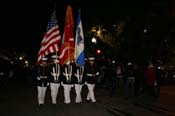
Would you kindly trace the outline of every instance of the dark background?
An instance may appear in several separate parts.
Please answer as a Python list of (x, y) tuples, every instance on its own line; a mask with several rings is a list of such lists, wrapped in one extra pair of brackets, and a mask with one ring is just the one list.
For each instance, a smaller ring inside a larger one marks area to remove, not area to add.
[[(65, 16), (67, 3), (71, 4), (73, 8), (73, 12), (75, 21), (77, 16), (77, 8), (81, 8), (82, 12), (82, 16), (83, 26), (85, 34), (89, 28), (93, 25), (98, 24), (111, 25), (115, 24), (119, 20), (123, 20), (127, 19), (138, 22), (141, 20), (148, 20), (144, 17), (148, 16), (154, 17), (151, 19), (158, 20), (153, 22), (160, 22), (156, 25), (157, 29), (166, 28), (172, 25), (164, 19), (174, 17), (174, 4), (173, 0), (149, 0), (151, 1), (145, 0), (104, 0), (106, 1), (98, 0), (24, 0), (26, 1), (18, 0), (9, 0), (7, 1), (1, 1), (0, 4), (1, 10), (0, 8), (1, 19), (0, 23), (1, 29), (1, 40), (0, 44), (1, 48), (12, 49), (20, 51), (20, 50), (26, 52), (32, 59), (36, 60), (37, 55), (40, 45), (40, 43), (43, 37), (43, 33), (45, 32), (48, 20), (52, 11), (54, 7), (54, 3), (56, 2), (56, 9), (58, 21), (60, 28), (61, 34), (64, 27)], [(164, 32), (167, 30), (163, 31)]]

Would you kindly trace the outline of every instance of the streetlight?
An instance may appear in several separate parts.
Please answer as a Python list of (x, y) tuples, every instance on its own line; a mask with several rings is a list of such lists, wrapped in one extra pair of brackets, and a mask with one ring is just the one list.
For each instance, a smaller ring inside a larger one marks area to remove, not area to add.
[(91, 42), (96, 44), (97, 42), (97, 40), (94, 36), (91, 40)]
[(25, 67), (28, 67), (29, 65), (29, 61), (26, 60), (24, 63), (25, 63)]
[(14, 64), (14, 62), (12, 61), (9, 62), (12, 64)]
[(20, 58), (19, 56), (19, 60), (22, 60), (23, 59), (22, 55)]
[(26, 60), (25, 63), (26, 64), (30, 63)]
[(101, 26), (99, 26), (99, 28), (96, 32), (98, 37), (101, 37), (102, 31)]
[(146, 29), (144, 29), (144, 33), (147, 33), (148, 30)]

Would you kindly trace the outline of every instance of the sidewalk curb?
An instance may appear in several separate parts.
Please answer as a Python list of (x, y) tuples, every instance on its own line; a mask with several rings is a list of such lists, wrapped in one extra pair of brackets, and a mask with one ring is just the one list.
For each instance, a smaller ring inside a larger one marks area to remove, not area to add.
[(149, 110), (155, 112), (163, 114), (170, 116), (175, 116), (175, 112), (172, 112), (164, 108), (156, 106), (157, 105), (150, 105), (150, 106), (139, 103), (134, 103), (135, 106), (141, 107)]
[(117, 116), (135, 116), (129, 112), (121, 110), (117, 108), (113, 107), (109, 108), (106, 108), (106, 111), (112, 115)]

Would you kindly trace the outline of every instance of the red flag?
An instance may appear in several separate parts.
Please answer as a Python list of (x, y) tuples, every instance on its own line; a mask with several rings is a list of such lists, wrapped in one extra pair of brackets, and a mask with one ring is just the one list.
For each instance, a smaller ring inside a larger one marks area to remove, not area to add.
[(45, 32), (44, 37), (41, 43), (41, 45), (40, 49), (38, 53), (38, 57), (37, 62), (39, 63), (42, 58), (49, 54), (54, 52), (58, 52), (59, 48), (58, 50), (58, 45), (61, 41), (61, 37), (58, 24), (57, 25), (56, 12), (54, 11), (51, 16), (51, 18), (49, 22), (48, 23), (46, 33)]
[(62, 65), (74, 59), (74, 36), (73, 32), (74, 28), (74, 22), (73, 17), (72, 8), (69, 4), (67, 7), (66, 18), (66, 20), (64, 30), (62, 41), (61, 47), (60, 50), (60, 62)]

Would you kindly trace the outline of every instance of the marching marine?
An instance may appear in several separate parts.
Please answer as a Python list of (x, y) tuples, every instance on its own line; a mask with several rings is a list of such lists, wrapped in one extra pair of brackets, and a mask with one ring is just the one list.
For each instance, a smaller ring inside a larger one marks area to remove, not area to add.
[(83, 84), (84, 84), (83, 71), (84, 73), (84, 67), (82, 67), (78, 65), (76, 65), (74, 75), (73, 77), (73, 81), (75, 89), (76, 94), (75, 103), (77, 103), (77, 104), (82, 102), (81, 92)]
[(51, 92), (52, 104), (56, 104), (57, 102), (57, 96), (61, 81), (61, 67), (59, 63), (58, 56), (56, 55), (52, 55), (51, 58), (51, 63), (49, 68), (50, 68), (49, 76), (50, 88)]
[(92, 103), (96, 103), (95, 94), (94, 96), (94, 91), (95, 85), (97, 81), (97, 77), (101, 74), (100, 73), (99, 69), (95, 63), (95, 57), (90, 57), (88, 58), (88, 62), (85, 66), (84, 75), (85, 80), (85, 84), (86, 84), (88, 88), (88, 92), (86, 100), (89, 102), (91, 99)]
[(36, 80), (38, 95), (38, 102), (39, 106), (42, 106), (44, 103), (45, 95), (47, 88), (48, 85), (49, 87), (48, 75), (48, 71), (47, 58), (42, 58), (41, 63), (37, 66), (36, 75)]
[(74, 71), (73, 68), (73, 64), (69, 62), (69, 63), (63, 65), (63, 71), (61, 72), (63, 72), (62, 76), (62, 80), (61, 85), (63, 86), (64, 90), (64, 102), (65, 104), (69, 104), (71, 102), (70, 95), (71, 88), (73, 87), (73, 78), (72, 80), (73, 76), (74, 73), (72, 72)]

